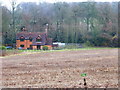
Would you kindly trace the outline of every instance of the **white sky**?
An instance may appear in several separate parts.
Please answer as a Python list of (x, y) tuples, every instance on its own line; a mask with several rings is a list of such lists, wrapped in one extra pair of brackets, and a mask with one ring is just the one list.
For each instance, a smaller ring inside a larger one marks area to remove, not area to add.
[[(24, 2), (34, 2), (38, 3), (41, 2), (47, 2), (51, 3), (58, 2), (82, 2), (91, 1), (104, 2), (116, 2), (120, 1), (120, 0), (13, 0), (16, 1), (17, 3)], [(12, 0), (0, 0), (0, 3), (2, 3), (2, 5), (9, 7), (10, 7), (11, 4), (10, 3)]]

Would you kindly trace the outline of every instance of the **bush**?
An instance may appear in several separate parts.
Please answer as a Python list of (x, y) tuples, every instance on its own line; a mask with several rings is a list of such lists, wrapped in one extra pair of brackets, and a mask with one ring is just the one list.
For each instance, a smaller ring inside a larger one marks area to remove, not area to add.
[(42, 49), (44, 50), (48, 50), (48, 46), (43, 46)]
[(6, 47), (4, 46), (0, 46), (0, 50), (6, 50)]
[(114, 36), (112, 39), (112, 46), (115, 47), (120, 47), (119, 43), (118, 36)]
[(86, 41), (83, 46), (86, 47), (93, 47), (94, 46), (93, 43), (89, 42), (91, 41)]

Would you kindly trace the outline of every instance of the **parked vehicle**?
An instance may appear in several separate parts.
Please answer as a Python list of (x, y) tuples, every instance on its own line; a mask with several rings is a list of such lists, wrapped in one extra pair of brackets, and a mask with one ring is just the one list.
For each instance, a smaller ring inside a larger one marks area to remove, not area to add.
[(22, 47), (17, 48), (20, 50), (22, 50)]
[(6, 49), (12, 49), (14, 47), (10, 46), (6, 46)]

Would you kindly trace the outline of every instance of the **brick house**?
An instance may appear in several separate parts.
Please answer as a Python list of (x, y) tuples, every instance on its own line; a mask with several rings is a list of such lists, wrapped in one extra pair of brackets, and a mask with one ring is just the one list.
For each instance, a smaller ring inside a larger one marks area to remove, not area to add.
[(38, 32), (29, 32), (23, 31), (19, 33), (17, 33), (16, 38), (16, 48), (22, 47), (22, 49), (43, 49), (41, 48), (45, 45), (48, 46), (48, 49), (52, 49), (52, 40), (50, 37), (49, 39), (46, 32), (42, 33)]

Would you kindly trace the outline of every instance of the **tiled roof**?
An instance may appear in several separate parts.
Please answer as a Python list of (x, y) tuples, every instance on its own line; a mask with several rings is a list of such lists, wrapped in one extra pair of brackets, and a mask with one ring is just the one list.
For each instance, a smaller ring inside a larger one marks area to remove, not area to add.
[[(52, 44), (52, 39), (48, 38), (45, 32), (44, 33), (38, 32), (19, 32), (21, 33), (17, 33), (16, 38), (17, 40), (20, 39), (21, 35), (22, 36), (26, 39), (29, 39), (31, 37), (33, 39), (32, 42), (33, 44), (31, 45), (39, 45)], [(40, 43), (36, 42), (36, 38), (40, 35), (42, 39), (42, 42)]]
[(29, 39), (29, 37), (36, 38), (40, 35), (41, 37), (45, 35), (46, 35), (46, 33), (36, 32), (19, 32), (21, 33), (17, 33), (16, 38), (17, 39), (19, 39), (22, 35), (25, 39)]

